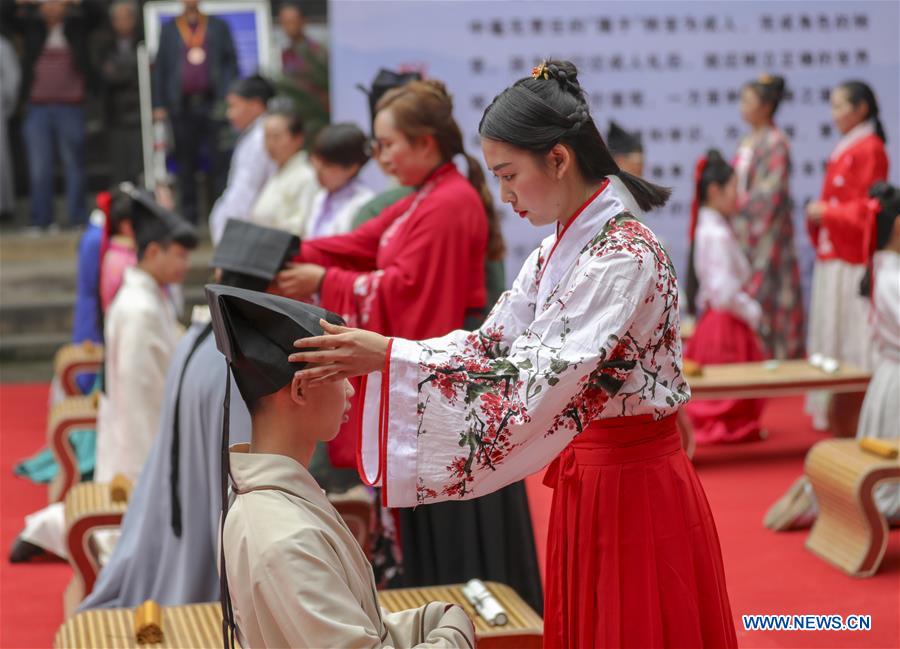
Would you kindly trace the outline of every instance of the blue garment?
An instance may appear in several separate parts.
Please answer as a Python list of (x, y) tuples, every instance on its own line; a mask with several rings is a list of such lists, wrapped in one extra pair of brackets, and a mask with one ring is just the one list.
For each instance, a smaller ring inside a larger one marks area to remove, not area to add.
[(99, 289), (100, 267), (100, 252), (103, 236), (103, 228), (91, 221), (85, 230), (79, 242), (76, 281), (76, 296), (73, 320), (72, 343), (88, 341), (102, 344), (103, 338), (100, 324)]
[(71, 225), (80, 225), (86, 222), (84, 156), (84, 112), (81, 105), (71, 104), (29, 104), (25, 112), (24, 136), (27, 153), (29, 172), (32, 226), (48, 227), (53, 221), (53, 188), (55, 154), (58, 149), (62, 163), (65, 177), (67, 216)]
[[(103, 228), (92, 221), (88, 225), (79, 242), (76, 281), (76, 295), (73, 320), (72, 343), (88, 342), (103, 343), (103, 337), (100, 322), (99, 287), (100, 263), (100, 252), (103, 236)], [(95, 373), (77, 375), (76, 382), (82, 393), (89, 394), (96, 379)]]
[[(107, 564), (102, 568), (92, 591), (78, 609), (134, 607), (148, 599), (167, 606), (218, 600), (219, 580), (217, 571), (221, 477), (220, 471), (223, 406), (227, 373), (225, 360), (217, 349), (214, 335), (207, 335), (187, 361), (190, 350), (206, 325), (195, 323), (181, 340), (173, 355), (167, 375), (159, 428), (150, 453), (131, 495), (121, 528), (121, 535)], [(182, 371), (184, 372), (179, 404), (179, 492), (182, 526), (182, 536), (175, 536), (172, 526), (171, 472), (175, 408)], [(235, 443), (250, 441), (250, 416), (232, 377), (230, 415), (231, 441)]]
[[(59, 471), (59, 467), (50, 449), (45, 448), (30, 458), (22, 461), (14, 467), (14, 474), (39, 484), (49, 483), (55, 478)], [(72, 430), (69, 435), (70, 442), (75, 452), (82, 482), (92, 480), (96, 456), (96, 431), (92, 429)]]

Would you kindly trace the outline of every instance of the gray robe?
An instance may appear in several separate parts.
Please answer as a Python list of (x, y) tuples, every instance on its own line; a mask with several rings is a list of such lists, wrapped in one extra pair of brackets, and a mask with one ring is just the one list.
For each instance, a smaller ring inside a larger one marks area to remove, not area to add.
[[(196, 322), (181, 340), (174, 353), (167, 377), (160, 427), (150, 454), (134, 490), (121, 528), (122, 534), (109, 561), (101, 571), (92, 593), (82, 602), (80, 609), (136, 606), (148, 598), (168, 606), (219, 599), (219, 581), (217, 573), (218, 524), (220, 513), (220, 446), (226, 371), (225, 360), (217, 350), (214, 336), (210, 334), (197, 348), (186, 367), (180, 399), (180, 496), (183, 529), (180, 539), (173, 532), (171, 522), (170, 464), (175, 405), (180, 376), (189, 352), (206, 325)], [(249, 441), (250, 416), (239, 392), (233, 383), (230, 424), (234, 441)]]

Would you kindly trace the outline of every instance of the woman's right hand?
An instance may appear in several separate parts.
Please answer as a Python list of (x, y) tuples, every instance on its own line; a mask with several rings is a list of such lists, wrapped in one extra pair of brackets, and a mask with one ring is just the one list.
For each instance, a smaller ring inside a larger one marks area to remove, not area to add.
[(295, 341), (294, 347), (300, 349), (314, 349), (314, 351), (300, 351), (289, 355), (289, 362), (298, 362), (314, 364), (295, 373), (296, 378), (308, 380), (312, 383), (342, 380), (346, 378), (365, 375), (382, 370), (386, 361), (390, 342), (389, 338), (370, 331), (339, 326), (320, 320), (320, 324), (325, 332), (324, 336), (306, 338)]

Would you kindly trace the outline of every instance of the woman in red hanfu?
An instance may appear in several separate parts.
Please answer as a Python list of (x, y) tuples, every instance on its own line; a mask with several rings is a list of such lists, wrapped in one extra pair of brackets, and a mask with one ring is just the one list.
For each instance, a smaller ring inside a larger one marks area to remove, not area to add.
[[(831, 94), (832, 118), (842, 136), (828, 161), (821, 199), (810, 203), (806, 210), (808, 230), (816, 251), (816, 260), (813, 273), (807, 350), (810, 355), (817, 354), (867, 370), (872, 368), (873, 353), (872, 336), (868, 319), (869, 301), (860, 294), (859, 286), (873, 251), (871, 216), (867, 206), (869, 189), (877, 182), (887, 180), (888, 160), (885, 148), (886, 135), (880, 120), (878, 103), (872, 89), (862, 81), (849, 81), (836, 87)], [(806, 409), (813, 415), (815, 427), (824, 428), (828, 425), (829, 400), (825, 394), (812, 394), (808, 400)], [(858, 395), (836, 395), (833, 413), (843, 410), (839, 399), (859, 399)], [(856, 430), (855, 422), (850, 423), (851, 430)]]
[[(684, 357), (702, 365), (763, 361), (764, 356), (756, 333), (763, 311), (760, 304), (748, 291), (754, 272), (732, 227), (732, 220), (737, 212), (737, 177), (734, 170), (715, 149), (698, 162), (695, 177), (695, 199), (692, 208), (689, 236), (691, 243), (686, 291), (688, 312), (692, 315), (701, 314), (694, 333), (684, 351)], [(760, 419), (764, 401), (756, 399), (697, 400), (688, 404), (685, 409), (691, 421), (697, 444), (760, 440), (761, 436)]]
[[(481, 165), (464, 153), (462, 134), (452, 115), (452, 101), (440, 81), (412, 81), (386, 93), (377, 103), (374, 125), (376, 154), (385, 171), (401, 183), (416, 190), (349, 234), (303, 242), (297, 264), (277, 277), (280, 290), (291, 297), (308, 300), (315, 294), (321, 306), (341, 315), (348, 324), (386, 335), (420, 339), (444, 335), (463, 326), (468, 316), (483, 315), (486, 300), (485, 259), (501, 259), (505, 246)], [(466, 581), (476, 577), (508, 583), (535, 608), (542, 608), (542, 595), (529, 510), (523, 483), (515, 484), (480, 502), (448, 503), (435, 508), (403, 509), (398, 516), (403, 575), (391, 585), (420, 586)], [(328, 451), (335, 466), (356, 466), (358, 422), (352, 417)], [(455, 156), (466, 156), (469, 177), (462, 176), (452, 161)]]
[(514, 283), (479, 330), (418, 342), (332, 326), (328, 335), (295, 345), (319, 350), (292, 354), (292, 359), (320, 363), (299, 372), (302, 381), (329, 380), (368, 373), (362, 412), (361, 474), (380, 485), (388, 505), (409, 506), (480, 497), (549, 465), (544, 482), (554, 489), (547, 556), (544, 641), (546, 647), (735, 647), (736, 639), (716, 529), (702, 487), (681, 445), (674, 418), (690, 394), (682, 374), (676, 277), (670, 259), (653, 233), (629, 213), (607, 176), (616, 175), (643, 211), (665, 204), (669, 191), (619, 170), (592, 119), (573, 64), (549, 61), (501, 93), (486, 110), (479, 127), (486, 164), (499, 179), (501, 198), (535, 226), (556, 223), (556, 231), (529, 257)]

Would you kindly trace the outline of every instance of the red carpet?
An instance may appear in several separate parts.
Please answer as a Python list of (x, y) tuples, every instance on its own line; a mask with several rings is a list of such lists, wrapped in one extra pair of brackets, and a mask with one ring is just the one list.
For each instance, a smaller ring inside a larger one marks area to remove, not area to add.
[(62, 594), (73, 574), (67, 563), (58, 562), (10, 565), (6, 559), (10, 546), (22, 528), (25, 515), (47, 505), (47, 488), (16, 477), (12, 473), (14, 464), (43, 447), (45, 442), (48, 384), (1, 384), (0, 389), (0, 516), (2, 520), (0, 570), (0, 647), (7, 649), (52, 647), (53, 638), (63, 616)]
[[(695, 461), (717, 521), (740, 645), (745, 648), (790, 647), (839, 647), (900, 648), (900, 530), (892, 533), (890, 546), (881, 570), (874, 578), (855, 580), (843, 575), (803, 549), (805, 533), (773, 534), (763, 528), (760, 521), (766, 509), (800, 473), (806, 449), (823, 436), (811, 430), (798, 398), (770, 402), (763, 421), (771, 437), (762, 443), (700, 448)], [(46, 489), (12, 476), (12, 465), (44, 445), (47, 385), (0, 385), (0, 517), (2, 521), (2, 548), (5, 554), (22, 525), (24, 515), (46, 505)], [(72, 572), (64, 563), (11, 566), (2, 557), (0, 570), (0, 648), (49, 648), (62, 618), (62, 595)], [(740, 615), (754, 613), (795, 614), (869, 614), (874, 619), (871, 632), (745, 632), (740, 624)], [(533, 476), (528, 483), (540, 553), (543, 559), (550, 491), (541, 485), (540, 476)]]

